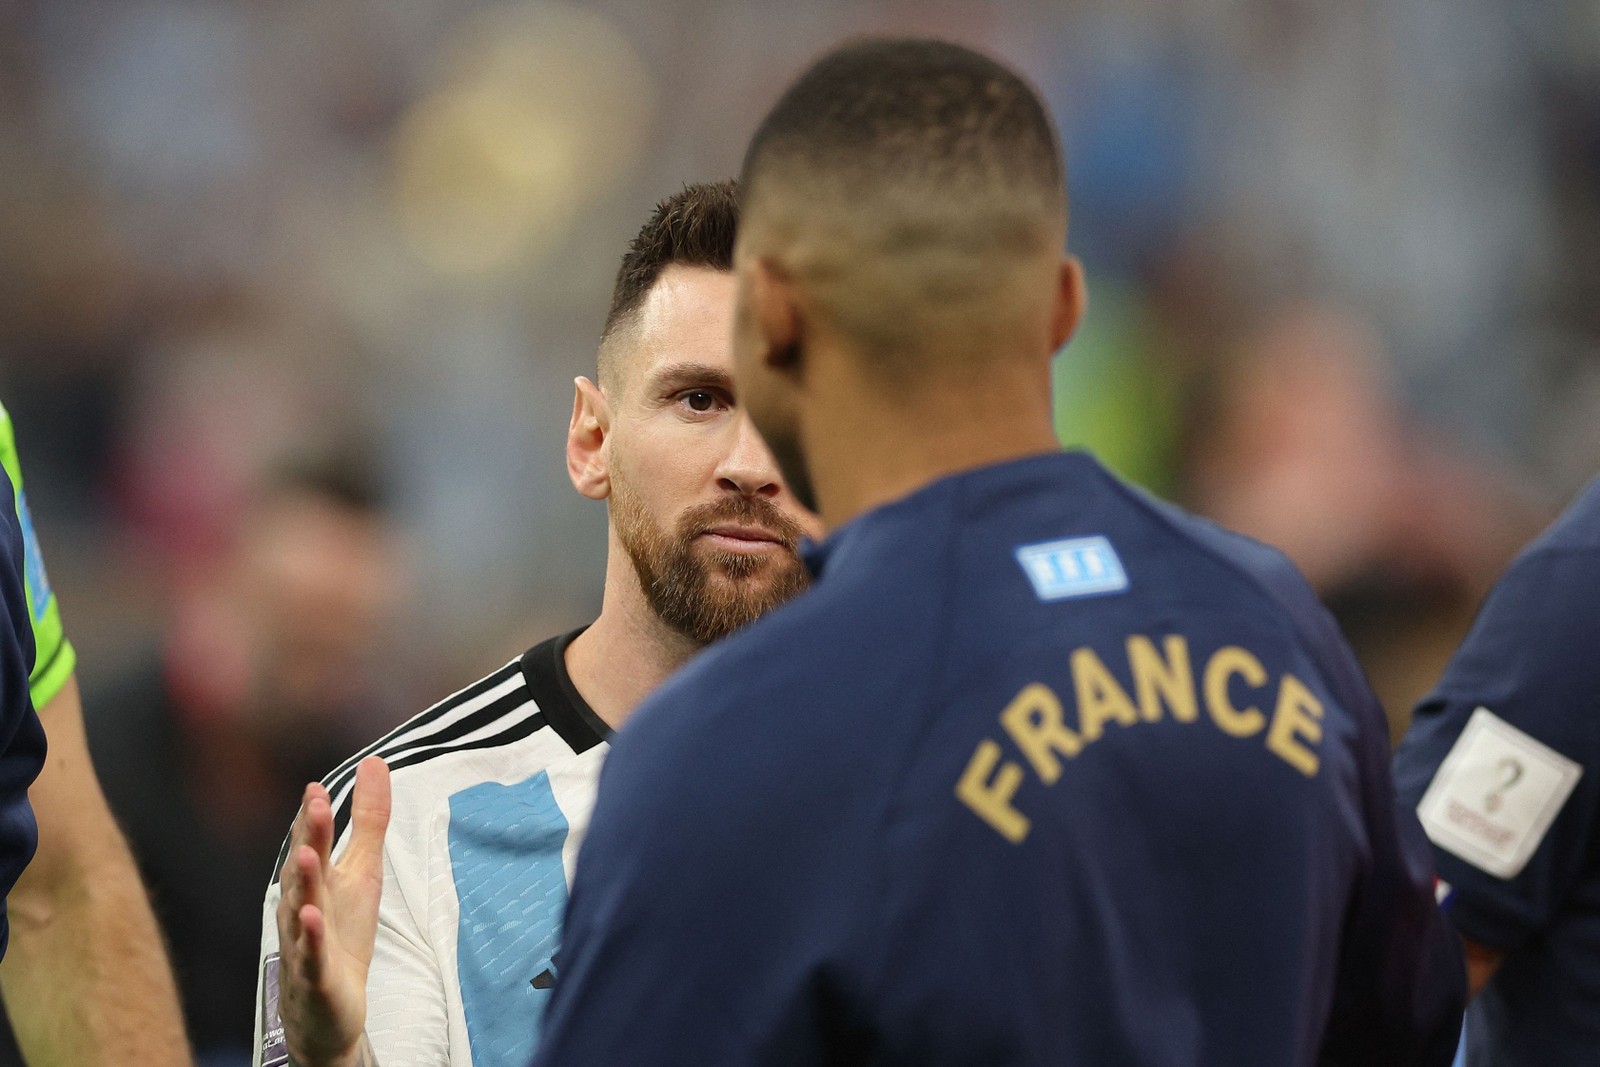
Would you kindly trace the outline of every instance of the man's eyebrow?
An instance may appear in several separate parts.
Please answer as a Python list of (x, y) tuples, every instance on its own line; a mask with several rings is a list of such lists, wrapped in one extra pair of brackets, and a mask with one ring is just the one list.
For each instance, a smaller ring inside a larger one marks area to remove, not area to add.
[(692, 386), (706, 386), (720, 388), (731, 392), (733, 388), (733, 378), (727, 370), (713, 365), (695, 361), (681, 361), (664, 366), (652, 373), (651, 380), (660, 388), (682, 388)]

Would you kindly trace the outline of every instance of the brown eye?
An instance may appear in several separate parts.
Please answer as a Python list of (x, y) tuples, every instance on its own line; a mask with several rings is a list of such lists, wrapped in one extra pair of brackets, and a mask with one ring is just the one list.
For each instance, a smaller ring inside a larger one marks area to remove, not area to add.
[(713, 410), (717, 402), (713, 395), (705, 391), (692, 391), (684, 394), (683, 399), (693, 411), (703, 413)]

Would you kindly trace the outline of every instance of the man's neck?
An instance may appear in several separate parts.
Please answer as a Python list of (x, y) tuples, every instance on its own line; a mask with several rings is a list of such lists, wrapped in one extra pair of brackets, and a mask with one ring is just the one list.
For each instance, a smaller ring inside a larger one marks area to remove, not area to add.
[(1052, 419), (1048, 361), (1006, 363), (962, 381), (944, 383), (924, 382), (898, 390), (864, 378), (837, 360), (811, 388), (814, 399), (801, 424), (810, 475), (825, 526), (831, 530), (866, 511), (905, 496), (940, 478), (985, 466), (1060, 450)]
[(565, 648), (565, 665), (573, 686), (599, 717), (614, 730), (621, 727), (638, 703), (699, 650), (697, 645), (668, 627), (650, 610), (629, 559), (612, 534), (608, 557), (607, 574), (601, 612), (595, 622)]

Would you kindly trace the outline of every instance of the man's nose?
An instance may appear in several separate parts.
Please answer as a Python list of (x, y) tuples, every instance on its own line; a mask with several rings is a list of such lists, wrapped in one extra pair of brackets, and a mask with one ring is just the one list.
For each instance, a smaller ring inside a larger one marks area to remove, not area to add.
[(732, 447), (719, 465), (717, 471), (718, 485), (725, 490), (747, 496), (776, 497), (783, 487), (777, 465), (765, 443), (746, 414), (740, 413)]

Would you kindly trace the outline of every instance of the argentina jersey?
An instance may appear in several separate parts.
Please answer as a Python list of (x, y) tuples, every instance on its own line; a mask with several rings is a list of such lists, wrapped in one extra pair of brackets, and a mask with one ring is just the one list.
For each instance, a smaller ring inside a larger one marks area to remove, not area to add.
[[(347, 845), (356, 765), (368, 755), (382, 756), (392, 769), (392, 813), (384, 844), (384, 882), (374, 956), (368, 979), (367, 1033), (379, 1062), (417, 1067), (523, 1064), (531, 1057), (556, 967), (557, 942), (577, 850), (586, 828), (610, 731), (575, 691), (563, 662), (572, 633), (543, 642), (501, 669), (417, 716), (347, 761), (324, 780), (334, 806), (335, 860)], [(278, 1005), (278, 875), (286, 858), (287, 842), (264, 901), (254, 1063), (259, 1067), (288, 1064)]]

